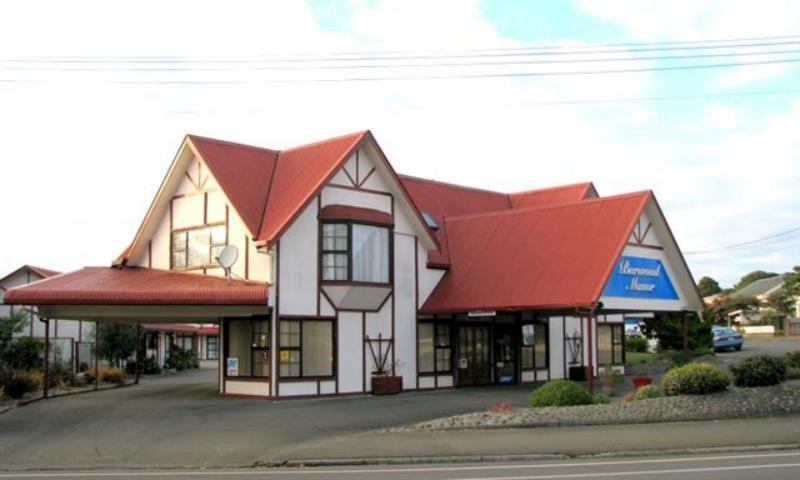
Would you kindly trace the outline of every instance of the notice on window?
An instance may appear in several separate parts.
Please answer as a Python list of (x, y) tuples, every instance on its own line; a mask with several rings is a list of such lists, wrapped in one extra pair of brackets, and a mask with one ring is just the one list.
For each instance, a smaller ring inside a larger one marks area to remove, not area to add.
[(226, 361), (226, 376), (238, 376), (239, 368), (239, 358), (233, 358), (229, 357)]
[(289, 361), (290, 357), (290, 352), (287, 350), (281, 350), (280, 353), (280, 361), (285, 362)]

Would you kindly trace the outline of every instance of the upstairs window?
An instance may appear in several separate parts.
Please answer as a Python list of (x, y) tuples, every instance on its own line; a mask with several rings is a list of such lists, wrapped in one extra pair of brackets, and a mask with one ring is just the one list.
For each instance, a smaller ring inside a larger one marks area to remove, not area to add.
[(322, 223), (321, 277), (323, 281), (346, 281), (385, 284), (390, 283), (390, 233), (389, 228), (371, 225), (340, 223)]
[(216, 266), (216, 259), (226, 243), (226, 227), (225, 224), (173, 231), (171, 242), (171, 268), (178, 270)]

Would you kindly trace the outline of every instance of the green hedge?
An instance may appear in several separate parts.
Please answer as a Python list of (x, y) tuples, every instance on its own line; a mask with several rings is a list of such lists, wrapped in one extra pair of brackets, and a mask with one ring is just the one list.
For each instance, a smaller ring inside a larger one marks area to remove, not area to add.
[(656, 385), (646, 385), (641, 387), (636, 390), (633, 396), (633, 400), (637, 401), (646, 399), (662, 397), (664, 395), (662, 390)]
[(643, 337), (627, 337), (625, 341), (625, 347), (627, 352), (639, 352), (643, 353), (648, 351), (648, 342), (647, 338)]
[(780, 383), (785, 379), (786, 373), (786, 365), (782, 359), (765, 355), (747, 358), (736, 364), (730, 366), (729, 368), (733, 375), (735, 385), (741, 387), (753, 387), (775, 385)]
[(547, 382), (532, 393), (529, 398), (529, 404), (531, 408), (554, 406), (562, 406), (585, 405), (593, 403), (593, 398), (580, 384), (567, 380), (553, 380)]
[(666, 395), (680, 395), (684, 394), (693, 395), (700, 395), (718, 392), (726, 390), (730, 382), (726, 373), (716, 366), (706, 363), (691, 363), (686, 365), (674, 368), (667, 372), (662, 381), (662, 386), (663, 390)]

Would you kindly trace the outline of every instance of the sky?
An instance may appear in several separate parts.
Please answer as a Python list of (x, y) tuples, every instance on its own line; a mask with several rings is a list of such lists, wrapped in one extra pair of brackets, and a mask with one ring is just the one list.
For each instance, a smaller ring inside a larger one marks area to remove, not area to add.
[[(727, 287), (751, 270), (787, 271), (800, 262), (800, 38), (779, 46), (749, 47), (726, 51), (750, 54), (729, 57), (629, 60), (641, 56), (693, 55), (707, 51), (640, 51), (643, 44), (800, 35), (800, 2), (792, 0), (617, 0), (537, 1), (513, 0), (362, 0), (210, 1), (5, 1), (0, 23), (0, 203), (3, 221), (0, 239), (0, 272), (9, 272), (24, 263), (66, 271), (86, 265), (107, 265), (130, 243), (185, 133), (192, 133), (277, 149), (353, 131), (370, 128), (398, 172), (507, 192), (592, 180), (602, 196), (652, 188), (696, 279), (708, 274)], [(522, 56), (480, 56), (482, 52), (519, 52), (529, 47), (543, 51), (562, 49), (567, 55), (523, 58), (566, 59), (575, 63), (507, 64)], [(728, 67), (678, 70), (662, 69), (673, 65), (754, 62), (776, 59), (794, 61)], [(622, 43), (591, 63), (574, 51)], [(342, 58), (362, 57), (360, 65), (389, 64), (389, 68), (341, 69)], [(586, 69), (640, 71), (584, 75), (562, 74)], [(723, 248), (767, 237), (772, 238), (743, 247)], [(497, 65), (462, 65), (476, 60)], [(516, 72), (524, 76), (486, 76)], [(788, 53), (763, 54), (778, 48)]]

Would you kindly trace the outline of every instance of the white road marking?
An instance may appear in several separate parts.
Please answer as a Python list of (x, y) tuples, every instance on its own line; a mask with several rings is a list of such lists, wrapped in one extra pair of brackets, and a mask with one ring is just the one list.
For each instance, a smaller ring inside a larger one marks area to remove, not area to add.
[[(96, 471), (80, 473), (76, 472), (41, 472), (0, 474), (0, 479), (27, 478), (121, 477), (176, 476), (262, 476), (289, 475), (368, 474), (410, 473), (474, 471), (576, 467), (638, 465), (672, 463), (753, 459), (795, 457), (800, 455), (800, 451), (712, 456), (605, 461), (526, 464), (453, 466), (431, 467), (420, 467), (368, 469), (307, 468), (283, 469), (255, 469), (228, 471), (216, 470), (174, 470), (150, 471), (100, 472)], [(773, 466), (768, 464), (754, 466), (706, 467), (727, 469), (736, 468), (759, 468)], [(560, 477), (497, 477), (502, 479), (513, 480), (517, 479), (556, 478)], [(564, 475), (602, 475), (600, 474), (560, 474)], [(789, 466), (800, 466), (799, 464), (774, 464)], [(680, 470), (669, 470), (669, 472), (680, 473)], [(617, 476), (624, 472), (616, 472)]]

